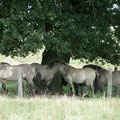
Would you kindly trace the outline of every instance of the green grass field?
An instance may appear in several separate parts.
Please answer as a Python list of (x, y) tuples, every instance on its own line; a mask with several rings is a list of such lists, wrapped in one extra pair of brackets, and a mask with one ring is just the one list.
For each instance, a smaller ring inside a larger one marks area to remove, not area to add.
[[(9, 88), (9, 93), (6, 95), (0, 95), (0, 120), (120, 120), (120, 98), (116, 97), (109, 98), (105, 98), (101, 97), (100, 93), (95, 97), (85, 98), (65, 96), (57, 96), (59, 95), (51, 96), (40, 96), (33, 98), (26, 95), (26, 88), (25, 86), (24, 93), (24, 97), (21, 99), (17, 97), (17, 83), (15, 82), (8, 82), (7, 85), (8, 90)], [(19, 64), (24, 63), (41, 62), (41, 56), (42, 52), (40, 52), (35, 55), (30, 55), (23, 59), (24, 58), (17, 57), (13, 59), (9, 57), (1, 56), (1, 62), (7, 62), (11, 64)], [(82, 63), (78, 60), (71, 60), (70, 63), (73, 66), (77, 67), (81, 67), (86, 63)], [(62, 88), (66, 91), (70, 91), (68, 87), (66, 87)], [(107, 68), (112, 65), (108, 64), (103, 66)], [(2, 91), (1, 85), (0, 87), (0, 91)]]
[(99, 98), (82, 99), (74, 97), (60, 96), (47, 97), (43, 96), (34, 98), (25, 98), (21, 99), (15, 98), (9, 98), (0, 96), (0, 120), (120, 120), (120, 102), (119, 98)]

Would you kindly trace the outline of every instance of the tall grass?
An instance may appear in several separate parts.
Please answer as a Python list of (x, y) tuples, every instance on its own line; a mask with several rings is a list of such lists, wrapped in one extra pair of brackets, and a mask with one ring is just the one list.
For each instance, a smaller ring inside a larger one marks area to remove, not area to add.
[(9, 99), (6, 97), (0, 97), (0, 120), (119, 120), (120, 118), (120, 102), (119, 98), (111, 98), (113, 99), (105, 98), (101, 98), (97, 99), (97, 98), (86, 99), (82, 99), (74, 97), (60, 96), (49, 97), (41, 96), (42, 97), (31, 98), (29, 99), (25, 98), (21, 99), (15, 98), (9, 98)]

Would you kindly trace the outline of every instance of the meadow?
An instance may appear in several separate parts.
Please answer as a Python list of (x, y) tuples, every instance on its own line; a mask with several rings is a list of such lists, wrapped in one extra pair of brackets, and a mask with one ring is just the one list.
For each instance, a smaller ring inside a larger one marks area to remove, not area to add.
[[(22, 98), (18, 98), (17, 95), (17, 83), (8, 82), (7, 87), (9, 89), (9, 93), (6, 95), (0, 95), (0, 120), (120, 120), (120, 98), (118, 97), (106, 98), (99, 96), (87, 98), (83, 98), (79, 97), (62, 95), (62, 96), (57, 95), (53, 96), (47, 96), (43, 95), (43, 96), (30, 97), (26, 95), (26, 88), (25, 86), (24, 97)], [(16, 56), (13, 60), (11, 57), (0, 56), (1, 60), (1, 62), (7, 62), (11, 64), (19, 64), (24, 63), (41, 62), (41, 56), (42, 52), (40, 52), (33, 56), (31, 54), (25, 58), (17, 57)], [(71, 59), (70, 64), (76, 67), (81, 67), (85, 64), (78, 60), (72, 60)], [(113, 67), (113, 66), (109, 64), (102, 66), (105, 67)], [(69, 89), (67, 88), (63, 88), (67, 91)], [(1, 85), (0, 87), (0, 91), (2, 91)]]
[(44, 96), (32, 98), (24, 98), (20, 99), (18, 98), (14, 98), (2, 97), (1, 95), (0, 100), (0, 120), (120, 120), (120, 102), (119, 98), (92, 98), (84, 99), (75, 97), (61, 96)]

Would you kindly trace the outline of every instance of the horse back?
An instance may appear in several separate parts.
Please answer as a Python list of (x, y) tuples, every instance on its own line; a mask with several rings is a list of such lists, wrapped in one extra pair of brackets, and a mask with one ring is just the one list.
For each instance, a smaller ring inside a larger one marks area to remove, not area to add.
[(93, 83), (98, 75), (97, 71), (91, 68), (83, 68), (83, 69), (85, 72), (86, 83), (89, 84)]
[(85, 68), (91, 68), (95, 70), (99, 73), (100, 78), (97, 80), (99, 80), (99, 84), (102, 84), (107, 85), (108, 81), (108, 71), (105, 69), (99, 66), (91, 64), (89, 64), (82, 67)]
[(96, 70), (95, 70), (91, 68), (84, 68), (81, 70), (85, 71), (85, 74), (89, 76), (94, 75), (96, 74)]
[(0, 79), (5, 79), (11, 81), (16, 81), (18, 78), (18, 69), (16, 67), (9, 65), (11, 66), (0, 65)]
[(52, 68), (48, 65), (43, 65), (36, 63), (32, 63), (31, 65), (38, 69), (40, 74), (41, 74), (41, 77), (42, 79), (53, 78), (54, 75), (53, 72)]
[(91, 68), (83, 68), (81, 69), (73, 69), (69, 70), (69, 74), (68, 72), (67, 76), (70, 80), (70, 78), (74, 81), (72, 82), (79, 83), (87, 83), (85, 82), (91, 83), (91, 80), (93, 82), (96, 76), (96, 71)]
[(21, 65), (17, 65), (17, 67), (21, 68), (23, 76), (24, 77), (29, 77), (30, 78), (35, 76), (36, 72), (35, 67), (29, 64), (19, 64)]

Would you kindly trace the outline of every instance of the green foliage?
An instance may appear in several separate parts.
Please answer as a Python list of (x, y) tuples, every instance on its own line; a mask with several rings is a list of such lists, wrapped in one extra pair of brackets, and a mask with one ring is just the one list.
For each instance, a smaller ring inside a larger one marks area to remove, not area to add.
[[(92, 0), (51, 0), (35, 0), (27, 1), (29, 0), (24, 1), (10, 0), (11, 1), (5, 0), (1, 0), (0, 5), (0, 17), (1, 15), (0, 22), (0, 51), (2, 54), (14, 56), (27, 56), (31, 52), (36, 53), (37, 51), (45, 46), (46, 50), (55, 50), (58, 54), (65, 53), (71, 54), (74, 59), (79, 59), (84, 58), (90, 61), (101, 59), (105, 59), (105, 60), (114, 64), (119, 64), (120, 50), (120, 14), (119, 16), (120, 10), (120, 5), (119, 1), (111, 1), (107, 0), (103, 1), (99, 0), (98, 1)], [(117, 7), (112, 7), (115, 6)]]

